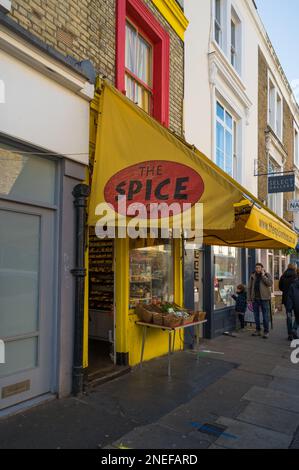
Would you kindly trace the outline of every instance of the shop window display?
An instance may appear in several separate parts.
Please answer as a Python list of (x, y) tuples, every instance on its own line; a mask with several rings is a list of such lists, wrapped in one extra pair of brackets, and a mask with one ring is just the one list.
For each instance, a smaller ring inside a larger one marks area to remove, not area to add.
[(147, 239), (130, 240), (130, 294), (129, 309), (135, 308), (137, 304), (147, 304), (161, 302), (173, 302), (174, 298), (173, 291), (173, 252), (171, 240)]
[(230, 295), (234, 292), (236, 287), (241, 281), (241, 253), (239, 249), (232, 247), (227, 247), (215, 246), (214, 249), (214, 305), (215, 310), (233, 306), (234, 302)]

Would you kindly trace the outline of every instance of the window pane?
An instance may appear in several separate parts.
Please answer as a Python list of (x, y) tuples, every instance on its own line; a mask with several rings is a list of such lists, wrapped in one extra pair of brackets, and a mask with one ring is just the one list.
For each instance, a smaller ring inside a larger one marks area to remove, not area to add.
[(0, 194), (14, 198), (19, 199), (48, 204), (55, 204), (56, 188), (56, 163), (54, 160), (23, 154), (4, 144), (0, 144)]
[(217, 102), (217, 115), (220, 119), (224, 121), (224, 117), (225, 113), (224, 108), (220, 105), (221, 104)]
[(276, 91), (275, 93), (275, 88), (271, 81), (269, 83), (269, 123), (273, 130), (275, 130), (275, 97)]
[(233, 126), (233, 120), (231, 115), (227, 112), (225, 114), (226, 118), (226, 122), (227, 128), (228, 126), (231, 130)]
[(31, 338), (25, 339), (17, 341), (13, 341), (5, 343), (5, 364), (0, 364), (0, 378), (14, 373), (33, 368), (37, 366), (38, 358), (38, 340), (35, 336)]
[(226, 136), (225, 140), (226, 148), (226, 156), (225, 160), (226, 166), (226, 170), (228, 174), (232, 175), (233, 159), (233, 146), (232, 142), (233, 142), (232, 138), (232, 134), (228, 131), (226, 131)]
[(234, 49), (235, 49), (236, 45), (236, 27), (234, 22), (232, 20), (231, 25), (231, 44)]
[(125, 78), (126, 96), (134, 102), (135, 102), (135, 82), (126, 74)]
[(171, 240), (163, 241), (156, 239), (141, 240), (131, 240), (130, 259), (130, 309), (134, 308), (139, 303), (143, 303), (147, 304), (161, 301), (172, 302), (174, 297), (173, 286), (173, 257), (172, 244)]
[(241, 281), (241, 259), (240, 250), (235, 248), (222, 247), (214, 246), (214, 268), (215, 272), (214, 287), (214, 301), (215, 309), (219, 309), (234, 305), (234, 302), (230, 295), (235, 291), (236, 287)]
[(216, 142), (217, 148), (218, 148), (224, 152), (224, 127), (220, 124), (222, 123), (217, 122)]
[(145, 83), (150, 86), (151, 84), (151, 48), (147, 42), (142, 38), (139, 35), (138, 42), (138, 53), (137, 74), (138, 78), (139, 78)]
[(221, 0), (215, 0), (215, 17), (219, 24), (221, 23)]
[(135, 29), (127, 22), (126, 25), (126, 37), (125, 58), (125, 64), (128, 69), (133, 73), (136, 74), (137, 69), (136, 65), (137, 49), (137, 33)]
[(1, 228), (0, 233), (0, 331), (2, 337), (8, 337), (25, 334), (37, 331), (38, 327), (38, 301), (39, 279), (39, 257), (40, 235), (40, 220), (39, 216), (24, 214), (11, 211), (0, 210), (0, 224)]
[(219, 44), (221, 47), (221, 29), (218, 23), (216, 21), (215, 23), (215, 39), (218, 45)]
[(216, 132), (216, 161), (217, 165), (223, 169), (224, 169), (224, 158), (225, 154), (224, 141), (224, 129), (222, 125), (218, 122), (217, 121)]

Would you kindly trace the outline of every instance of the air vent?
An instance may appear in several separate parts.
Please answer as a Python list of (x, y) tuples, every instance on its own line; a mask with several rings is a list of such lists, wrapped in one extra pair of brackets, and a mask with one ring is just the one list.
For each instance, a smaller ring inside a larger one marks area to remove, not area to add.
[(57, 32), (57, 40), (61, 42), (70, 48), (73, 46), (73, 42), (74, 38), (72, 34), (69, 32), (63, 29), (58, 29)]

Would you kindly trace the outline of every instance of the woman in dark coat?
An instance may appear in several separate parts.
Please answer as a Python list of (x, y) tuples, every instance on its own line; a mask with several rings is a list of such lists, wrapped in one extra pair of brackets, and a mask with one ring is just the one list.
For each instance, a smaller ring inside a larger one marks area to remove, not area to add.
[[(294, 292), (292, 293), (291, 300), (289, 299), (289, 295), (291, 288), (297, 280), (297, 272), (296, 265), (292, 264), (289, 264), (288, 268), (285, 272), (281, 277), (279, 283), (279, 288), (282, 292), (282, 304), (286, 307), (287, 320), (288, 338), (290, 341), (298, 334), (294, 332), (298, 330), (295, 322), (293, 325), (293, 310), (295, 310), (295, 306), (293, 306), (294, 296)], [(299, 303), (298, 306), (299, 309)]]
[(297, 278), (297, 271), (296, 273), (297, 267), (293, 264), (288, 264), (288, 269), (284, 272), (279, 281), (279, 290), (282, 291), (282, 303), (285, 307), (286, 305), (287, 297), (289, 289), (291, 285)]

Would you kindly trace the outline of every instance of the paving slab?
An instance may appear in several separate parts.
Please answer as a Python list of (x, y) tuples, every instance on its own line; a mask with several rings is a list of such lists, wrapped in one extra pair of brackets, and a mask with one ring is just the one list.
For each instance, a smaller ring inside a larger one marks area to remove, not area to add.
[(249, 361), (241, 364), (237, 369), (238, 370), (250, 373), (253, 373), (265, 375), (272, 375), (273, 368), (273, 364), (271, 363), (267, 363), (267, 364), (260, 362)]
[(228, 443), (228, 438), (220, 437), (215, 443), (216, 446), (223, 446), (233, 449), (288, 449), (292, 441), (292, 436), (266, 429), (239, 421), (226, 418), (219, 418), (217, 423), (227, 426), (227, 429), (226, 433), (237, 437), (234, 439), (230, 439)]
[(299, 425), (299, 414), (273, 407), (262, 404), (252, 402), (247, 405), (243, 412), (240, 413), (237, 418), (239, 421), (243, 421), (247, 423), (251, 424), (293, 436)]
[(275, 366), (271, 372), (271, 375), (276, 377), (287, 378), (299, 381), (299, 366), (285, 367), (278, 365), (279, 366)]
[(294, 395), (298, 395), (297, 396), (299, 400), (299, 381), (287, 378), (275, 377), (274, 378), (271, 382), (268, 387), (271, 389), (280, 391)]
[(154, 424), (136, 428), (129, 433), (123, 436), (117, 441), (113, 443), (114, 447), (124, 446), (130, 449), (207, 449), (210, 445), (209, 441), (202, 439), (198, 439), (186, 434), (182, 434), (166, 428), (157, 424)]
[(299, 449), (299, 426), (292, 442), (290, 446), (290, 449)]
[(268, 388), (257, 387), (253, 386), (249, 391), (243, 398), (248, 401), (250, 401), (275, 407), (279, 409), (292, 411), (299, 414), (299, 403), (298, 396), (282, 392)]
[(259, 374), (252, 372), (240, 370), (238, 367), (238, 369), (234, 369), (229, 372), (225, 375), (225, 379), (237, 382), (264, 387), (266, 387), (270, 384), (272, 380), (272, 376), (269, 375)]

